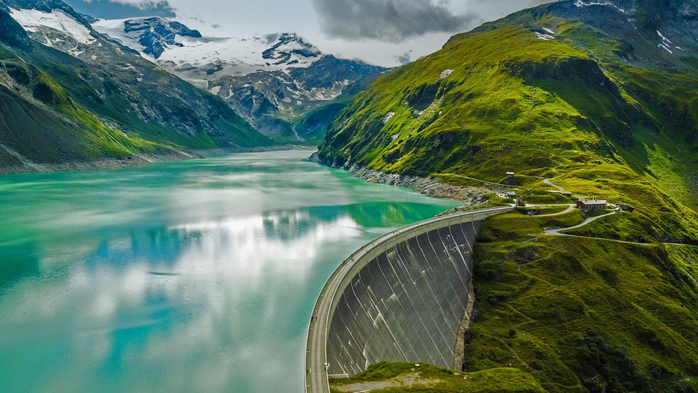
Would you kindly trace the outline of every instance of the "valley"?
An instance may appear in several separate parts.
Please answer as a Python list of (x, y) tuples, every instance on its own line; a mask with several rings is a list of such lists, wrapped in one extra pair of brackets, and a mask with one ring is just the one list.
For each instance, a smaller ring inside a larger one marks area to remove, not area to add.
[(146, 58), (164, 69), (221, 98), (260, 132), (278, 141), (297, 144), (316, 145), (323, 139), (325, 129), (354, 95), (386, 72), (385, 68), (370, 65), (356, 60), (339, 59), (330, 54), (324, 54), (316, 47), (294, 33), (281, 33), (243, 37), (204, 37), (198, 31), (189, 29), (180, 23), (159, 18), (140, 18), (120, 20), (97, 20), (91, 25), (98, 31), (139, 52)]
[[(289, 391), (329, 392), (698, 392), (698, 2), (694, 0), (566, 0), (546, 2), (458, 30), (433, 53), (414, 59), (404, 52), (402, 66), (376, 65), (325, 51), (327, 42), (354, 41), (370, 52), (372, 39), (398, 47), (403, 40), (394, 34), (360, 37), (359, 22), (336, 38), (342, 24), (328, 31), (320, 0), (312, 2), (323, 36), (310, 37), (260, 22), (260, 33), (235, 35), (199, 20), (164, 17), (97, 18), (79, 13), (61, 0), (0, 0), (0, 176), (0, 201), (5, 212), (0, 238), (0, 308), (6, 316), (0, 365), (14, 377), (0, 381), (2, 391), (156, 391), (229, 391), (272, 392), (289, 383)], [(406, 3), (383, 23), (400, 20), (394, 29), (421, 28)], [(40, 377), (33, 377), (34, 359), (48, 356)], [(465, 13), (447, 20), (475, 21)], [(446, 11), (447, 1), (430, 6)]]

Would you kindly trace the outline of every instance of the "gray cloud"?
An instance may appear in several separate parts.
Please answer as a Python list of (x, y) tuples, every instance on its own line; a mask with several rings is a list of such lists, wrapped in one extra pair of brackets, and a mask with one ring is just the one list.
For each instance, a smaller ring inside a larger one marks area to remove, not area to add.
[(411, 62), (411, 56), (412, 50), (410, 50), (406, 52), (405, 53), (394, 56), (395, 59), (402, 65), (403, 65), (407, 64)]
[(348, 39), (369, 39), (392, 42), (400, 42), (413, 37), (435, 32), (452, 32), (461, 30), (470, 22), (477, 20), (477, 16), (470, 14), (455, 15), (449, 7), (447, 0), (439, 0), (436, 4), (430, 0), (311, 0), (319, 16), (322, 29), (329, 36)]

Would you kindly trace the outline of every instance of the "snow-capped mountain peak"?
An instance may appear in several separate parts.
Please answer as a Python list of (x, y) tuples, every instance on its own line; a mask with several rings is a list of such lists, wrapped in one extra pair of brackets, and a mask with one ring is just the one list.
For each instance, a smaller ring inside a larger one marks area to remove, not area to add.
[(96, 41), (87, 27), (66, 12), (60, 9), (54, 9), (49, 12), (42, 11), (34, 9), (18, 9), (10, 8), (10, 16), (14, 19), (29, 32), (36, 32), (42, 29), (48, 28), (62, 33), (72, 38), (77, 42), (83, 44), (90, 44)]
[(268, 35), (269, 42), (274, 44), (262, 53), (262, 57), (267, 60), (273, 60), (275, 65), (286, 64), (286, 65), (299, 64), (303, 61), (309, 59), (318, 58), (321, 54), (320, 50), (316, 47), (308, 43), (302, 38), (293, 33), (285, 33), (281, 34), (276, 34)]
[(187, 26), (175, 21), (171, 21), (158, 17), (152, 17), (148, 18), (130, 19), (124, 21), (124, 33), (129, 35), (144, 47), (144, 52), (158, 59), (168, 46), (182, 46), (176, 40), (177, 36), (197, 38), (202, 38), (201, 34), (196, 30), (189, 29)]
[(98, 20), (91, 25), (94, 29), (141, 53), (146, 58), (155, 62), (163, 68), (200, 86), (206, 85), (208, 81), (224, 75), (233, 76), (245, 75), (258, 71), (276, 71), (309, 66), (322, 57), (321, 51), (295, 33), (283, 33), (242, 37), (206, 37), (176, 21), (158, 17), (150, 18), (133, 18), (117, 20)]

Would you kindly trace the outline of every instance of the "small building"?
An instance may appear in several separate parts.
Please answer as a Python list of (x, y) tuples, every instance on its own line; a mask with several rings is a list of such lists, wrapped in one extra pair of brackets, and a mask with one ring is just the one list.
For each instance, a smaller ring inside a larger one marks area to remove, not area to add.
[(623, 211), (627, 211), (632, 213), (634, 211), (635, 207), (627, 204), (618, 204), (617, 206)]
[(512, 199), (516, 198), (516, 193), (513, 191), (509, 191), (505, 193), (506, 198), (510, 198)]
[(507, 178), (513, 178), (515, 176), (515, 172), (506, 172)]
[(577, 207), (581, 210), (605, 210), (607, 206), (607, 201), (603, 200), (578, 200), (577, 203)]

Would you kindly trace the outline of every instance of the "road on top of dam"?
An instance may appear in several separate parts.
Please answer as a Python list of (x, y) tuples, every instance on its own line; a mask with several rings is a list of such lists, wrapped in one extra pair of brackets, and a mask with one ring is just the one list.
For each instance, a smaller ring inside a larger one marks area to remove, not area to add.
[[(329, 330), (329, 316), (334, 297), (342, 294), (337, 294), (338, 288), (350, 270), (365, 254), (376, 246), (389, 240), (395, 236), (422, 226), (459, 217), (465, 217), (479, 213), (500, 211), (504, 212), (512, 210), (512, 206), (475, 210), (433, 218), (407, 226), (387, 234), (369, 243), (358, 250), (347, 259), (335, 270), (326, 283), (319, 296), (314, 308), (308, 330), (308, 336), (306, 350), (306, 360), (305, 393), (330, 393), (329, 379), (326, 355), (327, 355), (327, 337)], [(349, 377), (344, 374), (331, 377)]]

